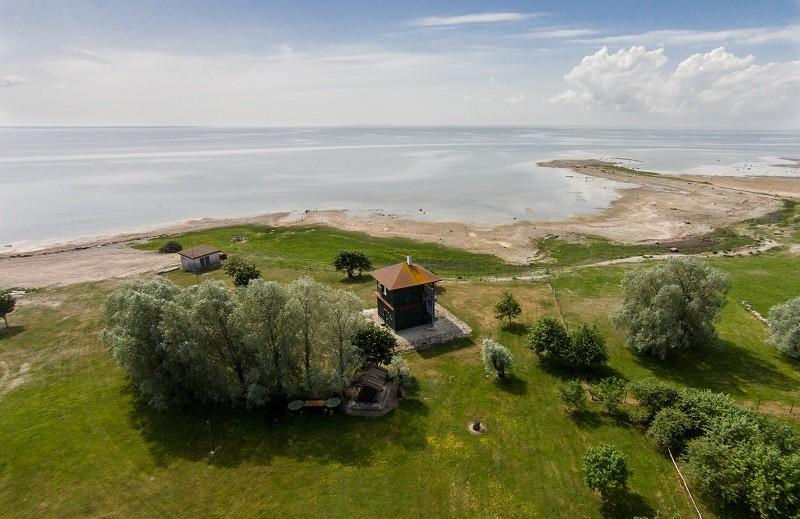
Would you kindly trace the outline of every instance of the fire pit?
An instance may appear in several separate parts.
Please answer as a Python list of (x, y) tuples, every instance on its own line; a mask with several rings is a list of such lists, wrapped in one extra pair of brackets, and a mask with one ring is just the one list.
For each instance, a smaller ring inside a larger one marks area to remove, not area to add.
[(467, 428), (470, 433), (476, 435), (483, 434), (486, 430), (485, 426), (481, 422), (476, 420), (471, 422), (467, 424)]

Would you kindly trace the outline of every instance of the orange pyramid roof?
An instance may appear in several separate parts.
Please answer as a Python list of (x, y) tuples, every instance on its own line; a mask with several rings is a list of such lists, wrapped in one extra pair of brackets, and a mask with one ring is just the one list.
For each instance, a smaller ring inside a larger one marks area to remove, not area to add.
[(421, 266), (414, 264), (409, 265), (407, 262), (403, 262), (370, 272), (370, 275), (389, 290), (395, 290), (415, 286), (442, 281), (442, 279)]

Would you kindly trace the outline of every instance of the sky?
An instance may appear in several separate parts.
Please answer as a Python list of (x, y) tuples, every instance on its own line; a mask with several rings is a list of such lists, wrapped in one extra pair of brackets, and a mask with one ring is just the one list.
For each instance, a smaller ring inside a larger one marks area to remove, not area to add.
[(0, 0), (0, 125), (173, 125), (276, 126), (335, 125), (569, 125), (667, 127), (800, 128), (800, 1), (540, 1), (492, 2), (462, 1), (215, 1), (86, 1)]

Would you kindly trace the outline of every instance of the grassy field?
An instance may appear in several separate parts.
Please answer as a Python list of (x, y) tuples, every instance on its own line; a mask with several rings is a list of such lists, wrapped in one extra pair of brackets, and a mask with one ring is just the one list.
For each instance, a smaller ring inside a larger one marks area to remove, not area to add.
[[(476, 254), (435, 244), (423, 243), (401, 238), (375, 238), (359, 232), (349, 232), (322, 226), (280, 227), (275, 228), (255, 225), (226, 227), (182, 235), (179, 240), (185, 248), (205, 244), (216, 246), (230, 254), (240, 254), (246, 256), (262, 268), (275, 267), (289, 269), (333, 270), (332, 262), (337, 252), (344, 250), (365, 252), (376, 268), (396, 263), (410, 254), (419, 262), (440, 275), (449, 277), (468, 276), (472, 277), (489, 274), (512, 274), (526, 269), (506, 264), (494, 255)], [(145, 250), (157, 250), (168, 239), (158, 239), (136, 247)], [(246, 242), (231, 242), (231, 238), (238, 235), (248, 237)]]
[[(781, 415), (798, 395), (800, 365), (780, 356), (764, 342), (767, 330), (738, 303), (747, 298), (759, 312), (800, 293), (799, 259), (783, 251), (749, 257), (713, 259), (715, 265), (732, 275), (733, 288), (719, 324), (720, 341), (664, 362), (635, 356), (625, 348), (623, 335), (608, 322), (607, 313), (619, 304), (619, 281), (629, 265), (587, 269), (554, 275), (550, 281), (493, 283), (474, 280), (445, 282), (440, 302), (474, 327), (474, 339), (407, 356), (418, 383), (396, 412), (379, 419), (280, 416), (277, 425), (265, 410), (231, 412), (207, 407), (157, 413), (141, 404), (99, 340), (99, 311), (115, 283), (107, 282), (36, 291), (10, 316), (11, 330), (0, 332), (0, 360), (18, 387), (0, 393), (0, 441), (7, 456), (0, 457), (0, 514), (4, 517), (55, 516), (222, 516), (341, 517), (392, 516), (569, 517), (693, 516), (672, 466), (637, 429), (594, 408), (572, 416), (564, 411), (555, 390), (569, 375), (541, 363), (524, 346), (524, 326), (500, 327), (490, 309), (504, 288), (512, 291), (524, 306), (520, 324), (561, 312), (571, 326), (583, 321), (596, 323), (608, 339), (611, 358), (607, 373), (633, 379), (653, 375), (676, 384), (726, 391), (742, 402), (762, 402), (763, 408)], [(508, 272), (497, 259), (431, 245), (338, 232), (320, 239), (320, 229), (273, 230), (249, 227), (196, 233), (179, 240), (185, 245), (213, 243), (255, 259), (266, 278), (287, 282), (304, 272), (334, 286), (352, 289), (372, 306), (372, 283), (367, 279), (346, 281), (326, 265), (339, 248), (365, 250), (377, 266), (397, 261), (410, 250), (423, 263), (453, 277)], [(607, 440), (626, 452), (634, 472), (628, 494), (616, 507), (605, 505), (580, 480), (580, 460), (585, 449)], [(494, 337), (513, 350), (516, 363), (511, 381), (503, 385), (484, 375), (479, 359), (479, 339)], [(485, 435), (473, 437), (465, 428), (475, 418), (488, 427)], [(167, 276), (180, 284), (196, 283), (196, 276), (174, 271)], [(250, 233), (248, 244), (231, 245), (230, 235)], [(221, 270), (201, 277), (226, 279)]]

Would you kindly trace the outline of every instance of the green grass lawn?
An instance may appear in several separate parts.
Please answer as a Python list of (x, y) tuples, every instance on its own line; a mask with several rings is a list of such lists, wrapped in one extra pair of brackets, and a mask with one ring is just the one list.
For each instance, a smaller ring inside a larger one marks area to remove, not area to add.
[[(273, 415), (263, 410), (226, 411), (207, 407), (159, 413), (142, 405), (100, 342), (99, 308), (116, 281), (36, 291), (9, 318), (13, 329), (0, 332), (0, 358), (20, 385), (0, 395), (0, 497), (2, 517), (59, 516), (222, 516), (341, 517), (392, 516), (569, 517), (693, 516), (672, 466), (638, 429), (608, 416), (591, 404), (589, 412), (566, 414), (556, 394), (557, 386), (571, 376), (541, 363), (526, 349), (523, 326), (499, 327), (490, 308), (504, 289), (512, 290), (523, 306), (522, 323), (562, 311), (568, 323), (595, 322), (607, 337), (611, 356), (608, 373), (632, 379), (653, 375), (673, 383), (728, 392), (742, 402), (761, 401), (787, 404), (799, 396), (800, 368), (765, 344), (765, 326), (744, 311), (739, 301), (746, 298), (760, 311), (800, 293), (799, 259), (782, 251), (750, 257), (713, 259), (715, 265), (732, 275), (733, 288), (718, 327), (721, 341), (666, 361), (637, 357), (624, 346), (623, 334), (608, 322), (608, 312), (619, 305), (619, 281), (629, 265), (587, 269), (559, 275), (548, 282), (491, 283), (474, 280), (445, 282), (440, 302), (474, 327), (474, 339), (407, 356), (418, 383), (396, 411), (381, 419)], [(305, 272), (326, 283), (356, 291), (371, 306), (373, 286), (368, 278), (347, 281), (326, 266), (333, 249), (363, 249), (377, 265), (396, 261), (410, 251), (422, 263), (450, 276), (471, 276), (507, 268), (495, 258), (401, 240), (379, 239), (321, 228), (282, 230), (249, 227), (206, 232), (181, 240), (186, 247), (203, 241), (254, 257), (266, 278), (286, 282)], [(579, 463), (586, 448), (609, 441), (625, 452), (633, 469), (629, 493), (615, 508), (603, 504), (582, 482)], [(512, 379), (503, 385), (484, 375), (477, 344), (484, 337), (496, 338), (511, 349), (516, 359)], [(483, 436), (472, 436), (465, 427), (476, 418), (488, 428)], [(168, 277), (181, 284), (195, 283), (197, 277), (174, 271)], [(248, 244), (232, 245), (230, 235), (251, 233)], [(200, 277), (228, 280), (221, 270)]]
[[(344, 250), (364, 252), (377, 268), (403, 261), (407, 255), (413, 256), (415, 260), (442, 276), (453, 277), (471, 277), (489, 274), (511, 274), (526, 270), (522, 267), (509, 265), (493, 255), (472, 253), (431, 243), (423, 243), (401, 238), (375, 238), (363, 233), (345, 231), (324, 226), (272, 227), (247, 225), (192, 232), (176, 238), (186, 249), (203, 243), (216, 246), (230, 254), (240, 254), (255, 262), (261, 268), (275, 267), (291, 269), (333, 270), (333, 259), (337, 253)], [(144, 250), (156, 250), (169, 239), (165, 238), (135, 246)], [(230, 242), (232, 236), (246, 236), (249, 241), (242, 243)]]

